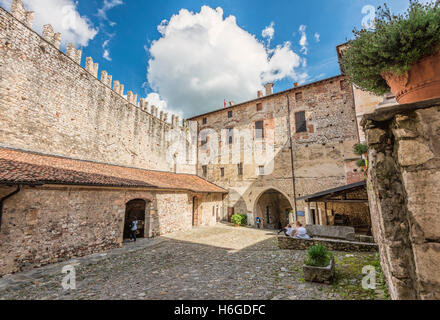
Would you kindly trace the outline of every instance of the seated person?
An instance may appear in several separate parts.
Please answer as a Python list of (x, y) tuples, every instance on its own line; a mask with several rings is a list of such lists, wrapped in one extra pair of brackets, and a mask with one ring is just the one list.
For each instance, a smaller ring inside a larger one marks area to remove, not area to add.
[[(291, 236), (293, 230), (294, 230), (291, 226), (290, 224), (286, 226), (287, 227), (282, 228), (278, 231), (278, 235), (282, 232), (287, 236)], [(289, 231), (289, 235), (288, 233)]]
[(289, 237), (292, 237), (293, 236), (294, 228), (289, 224), (286, 228), (285, 235)]
[(296, 223), (297, 227), (294, 237), (300, 239), (310, 239), (310, 237), (307, 233), (307, 231), (300, 222), (298, 222)]

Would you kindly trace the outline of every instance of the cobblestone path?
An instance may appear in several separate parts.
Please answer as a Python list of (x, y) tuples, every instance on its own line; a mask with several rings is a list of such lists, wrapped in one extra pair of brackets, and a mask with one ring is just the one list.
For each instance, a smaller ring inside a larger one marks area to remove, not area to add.
[[(373, 299), (378, 297), (378, 292), (370, 290), (366, 292), (359, 291), (361, 277), (359, 268), (375, 258), (373, 253), (335, 253), (337, 261), (348, 266), (339, 273), (344, 276), (334, 285), (323, 285), (304, 282), (301, 268), (305, 253), (301, 251), (278, 250), (275, 233), (270, 231), (240, 228), (220, 224), (214, 227), (201, 227), (189, 232), (182, 232), (153, 239), (140, 240), (137, 244), (129, 243), (122, 248), (37, 269), (19, 274), (6, 276), (0, 279), (0, 299), (185, 299), (308, 299), (331, 299), (364, 298)], [(75, 264), (76, 276), (76, 290), (64, 291), (60, 283), (65, 275), (61, 272), (62, 266)]]

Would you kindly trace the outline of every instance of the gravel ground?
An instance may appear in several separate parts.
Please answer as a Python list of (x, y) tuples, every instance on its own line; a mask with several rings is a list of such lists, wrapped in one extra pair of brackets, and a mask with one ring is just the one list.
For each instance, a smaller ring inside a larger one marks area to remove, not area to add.
[[(375, 253), (335, 253), (336, 260), (341, 264), (336, 267), (341, 269), (339, 278), (334, 285), (308, 283), (304, 281), (301, 267), (305, 256), (304, 251), (279, 250), (274, 232), (247, 228), (237, 228), (220, 224), (214, 227), (201, 227), (189, 232), (182, 232), (153, 239), (140, 240), (137, 244), (126, 243), (123, 248), (29, 271), (20, 274), (8, 275), (0, 279), (0, 299), (63, 299), (134, 299), (167, 300), (193, 299), (202, 300), (250, 299), (254, 300), (283, 299), (296, 300), (309, 299), (376, 299), (382, 296), (380, 290), (363, 292), (359, 289), (362, 276), (361, 272), (362, 266), (376, 259)], [(65, 275), (60, 271), (64, 265), (74, 265), (76, 274), (76, 290), (63, 290), (61, 283)]]

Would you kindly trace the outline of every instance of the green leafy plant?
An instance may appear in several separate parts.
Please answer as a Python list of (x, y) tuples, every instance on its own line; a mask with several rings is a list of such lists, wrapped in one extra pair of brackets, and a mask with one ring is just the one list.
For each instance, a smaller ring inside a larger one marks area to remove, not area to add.
[(320, 244), (318, 244), (313, 246), (308, 250), (307, 255), (305, 262), (306, 265), (310, 266), (323, 267), (327, 267), (330, 263), (331, 260), (333, 256), (324, 245)]
[(362, 155), (367, 153), (368, 152), (368, 148), (366, 144), (355, 144), (353, 148), (354, 153), (357, 155), (362, 156)]
[(239, 214), (233, 214), (231, 218), (231, 222), (237, 225), (246, 225), (247, 223), (247, 215)]
[(359, 159), (356, 164), (357, 164), (357, 166), (361, 168), (365, 166), (366, 166), (366, 160), (364, 159)]
[(355, 40), (351, 41), (342, 58), (342, 64), (345, 72), (350, 78), (353, 83), (361, 89), (372, 92), (378, 95), (382, 95), (390, 91), (386, 81), (382, 78), (382, 74), (391, 73), (397, 75), (405, 74), (420, 59), (436, 53), (440, 48), (440, 2), (431, 2), (423, 5), (416, 0), (410, 0), (410, 6), (405, 14), (393, 15), (387, 5), (378, 8), (373, 30), (364, 29), (354, 30)]

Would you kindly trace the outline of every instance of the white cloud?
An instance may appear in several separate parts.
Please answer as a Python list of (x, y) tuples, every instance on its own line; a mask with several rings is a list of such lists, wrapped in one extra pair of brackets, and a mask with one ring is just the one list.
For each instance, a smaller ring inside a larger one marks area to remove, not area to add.
[(107, 60), (108, 61), (112, 61), (112, 58), (110, 57), (110, 53), (108, 49), (105, 49), (103, 53), (103, 58)]
[(122, 5), (124, 1), (120, 0), (104, 0), (103, 7), (98, 9), (97, 16), (102, 19), (108, 21), (111, 27), (112, 27), (116, 25), (116, 23), (109, 20), (107, 16), (107, 12), (111, 9), (119, 5)]
[(319, 33), (315, 33), (314, 35), (315, 39), (316, 42), (320, 42), (320, 34)]
[(274, 22), (271, 22), (271, 24), (265, 28), (262, 32), (262, 37), (266, 39), (270, 46), (270, 42), (273, 38), (275, 33), (274, 25)]
[(301, 58), (292, 51), (288, 42), (271, 50), (266, 47), (252, 35), (238, 26), (234, 16), (223, 18), (223, 12), (221, 8), (213, 9), (207, 6), (203, 6), (198, 14), (183, 9), (168, 21), (164, 20), (157, 28), (162, 35), (160, 39), (153, 41), (149, 49), (150, 58), (147, 78), (150, 86), (154, 90), (168, 103), (167, 107), (181, 110), (187, 116), (198, 114), (217, 108), (223, 107), (223, 100), (239, 102), (254, 98), (265, 82), (278, 80), (287, 77), (297, 80), (304, 76), (295, 74), (295, 68), (300, 65)]
[(301, 25), (299, 28), (299, 31), (301, 35), (301, 39), (300, 39), (299, 43), (301, 47), (301, 53), (305, 54), (306, 56), (308, 53), (308, 44), (306, 31), (306, 27), (305, 25)]
[(103, 58), (109, 61), (113, 61), (112, 60), (110, 56), (110, 52), (108, 48), (108, 45), (110, 41), (110, 39), (108, 39), (104, 41), (102, 45), (103, 50), (104, 50), (103, 54)]
[(147, 102), (148, 102), (150, 106), (153, 105), (159, 108), (160, 111), (163, 111), (168, 113), (169, 115), (168, 120), (170, 120), (172, 114), (178, 115), (181, 119), (184, 117), (183, 111), (170, 108), (169, 107), (167, 101), (162, 99), (160, 95), (156, 93), (149, 93), (145, 98)]
[[(87, 46), (89, 41), (93, 39), (98, 32), (94, 27), (90, 20), (86, 16), (81, 16), (77, 10), (77, 1), (71, 0), (22, 0), (23, 3), (26, 9), (35, 12), (35, 16), (33, 29), (40, 33), (42, 32), (42, 26), (46, 24), (51, 24), (56, 32), (62, 33), (62, 46), (64, 46), (70, 42), (74, 43), (78, 46)], [(12, 0), (0, 0), (1, 5), (8, 10), (10, 10)]]

